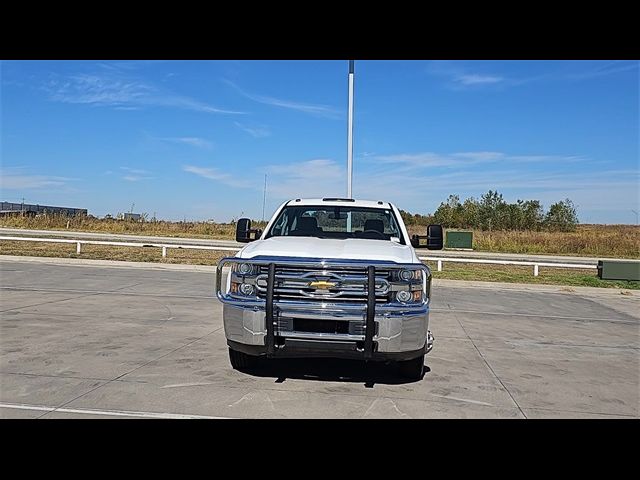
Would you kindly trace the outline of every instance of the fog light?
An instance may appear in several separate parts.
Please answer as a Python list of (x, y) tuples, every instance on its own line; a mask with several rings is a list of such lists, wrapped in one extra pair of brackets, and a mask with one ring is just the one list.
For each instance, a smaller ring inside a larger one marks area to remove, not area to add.
[(402, 290), (404, 291), (398, 291), (396, 295), (397, 300), (403, 303), (405, 303), (411, 300), (412, 296), (411, 292)]
[(244, 283), (240, 285), (240, 291), (243, 295), (248, 296), (253, 295), (255, 290), (253, 285), (245, 283)]

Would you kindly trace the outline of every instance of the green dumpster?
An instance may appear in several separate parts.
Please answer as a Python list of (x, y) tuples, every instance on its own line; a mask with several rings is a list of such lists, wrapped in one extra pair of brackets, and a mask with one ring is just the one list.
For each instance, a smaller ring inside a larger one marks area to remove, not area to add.
[(469, 249), (473, 249), (473, 232), (467, 231), (452, 231), (446, 230), (446, 235), (445, 248)]
[(598, 278), (610, 280), (621, 280), (640, 281), (640, 262), (636, 261), (608, 260), (598, 260)]

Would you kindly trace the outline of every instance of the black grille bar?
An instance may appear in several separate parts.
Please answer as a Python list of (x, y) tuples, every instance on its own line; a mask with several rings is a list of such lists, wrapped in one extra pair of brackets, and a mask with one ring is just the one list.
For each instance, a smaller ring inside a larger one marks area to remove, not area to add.
[(373, 350), (373, 338), (375, 331), (375, 307), (376, 303), (375, 286), (375, 266), (368, 266), (367, 271), (367, 299), (366, 322), (364, 348), (364, 355), (366, 360), (372, 358)]
[(266, 326), (266, 343), (267, 355), (269, 356), (273, 355), (274, 351), (275, 338), (274, 337), (274, 308), (273, 304), (274, 296), (275, 270), (275, 264), (270, 262), (268, 269), (267, 288), (265, 312), (266, 316), (265, 318)]

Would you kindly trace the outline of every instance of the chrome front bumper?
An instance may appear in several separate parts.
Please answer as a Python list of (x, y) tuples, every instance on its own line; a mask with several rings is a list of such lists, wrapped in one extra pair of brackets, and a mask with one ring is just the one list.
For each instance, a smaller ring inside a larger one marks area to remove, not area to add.
[[(376, 313), (374, 320), (376, 325), (373, 341), (377, 347), (375, 351), (384, 352), (397, 352), (418, 350), (426, 345), (427, 352), (431, 350), (433, 343), (433, 337), (428, 329), (429, 323), (429, 314), (428, 307), (424, 306), (420, 311), (391, 311)], [(264, 307), (246, 307), (227, 304), (223, 305), (223, 317), (225, 334), (228, 340), (249, 345), (266, 345), (266, 316)], [(315, 309), (306, 311), (302, 308), (297, 310), (286, 307), (281, 307), (276, 303), (279, 318), (289, 318), (334, 319), (344, 321), (363, 319), (364, 313), (359, 315), (354, 311), (333, 309), (329, 310)], [(282, 338), (293, 338), (315, 340), (320, 341), (324, 340), (356, 342), (364, 342), (365, 335), (315, 333), (298, 332), (274, 332)]]
[[(402, 353), (413, 354), (427, 353), (433, 348), (433, 337), (429, 329), (429, 298), (420, 304), (375, 303), (375, 265), (367, 264), (369, 285), (374, 287), (368, 290), (374, 294), (369, 296), (367, 304), (338, 302), (333, 303), (312, 301), (276, 301), (273, 295), (273, 285), (275, 281), (275, 266), (270, 267), (266, 299), (239, 299), (221, 292), (222, 268), (225, 263), (247, 261), (236, 257), (222, 260), (218, 266), (217, 295), (223, 305), (223, 314), (225, 334), (230, 345), (256, 347), (253, 351), (271, 356), (287, 349), (291, 351), (293, 345), (304, 345), (305, 349), (312, 351), (315, 345), (321, 350), (331, 344), (337, 356), (341, 356), (341, 344), (350, 356), (360, 356), (367, 359)], [(365, 327), (358, 333), (327, 333), (303, 332), (281, 328), (289, 319), (332, 320), (357, 324)], [(383, 263), (384, 268), (389, 268), (389, 263)], [(281, 265), (282, 259), (278, 257), (277, 262)], [(393, 264), (399, 269), (403, 265)]]

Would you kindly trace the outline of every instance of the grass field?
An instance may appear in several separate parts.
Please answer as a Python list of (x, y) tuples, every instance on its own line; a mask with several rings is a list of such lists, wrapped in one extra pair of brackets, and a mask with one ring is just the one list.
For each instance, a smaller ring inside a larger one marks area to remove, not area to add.
[[(233, 252), (221, 252), (206, 250), (168, 249), (167, 258), (162, 259), (161, 248), (119, 247), (96, 245), (83, 245), (81, 254), (76, 254), (76, 245), (72, 244), (14, 241), (1, 241), (0, 246), (0, 255), (26, 255), (33, 256), (113, 260), (204, 265), (216, 265), (223, 256), (231, 256)], [(572, 286), (586, 286), (640, 290), (640, 282), (610, 281), (597, 278), (595, 269), (591, 270), (552, 268), (541, 267), (538, 278), (533, 276), (531, 267), (507, 265), (486, 265), (445, 262), (442, 272), (438, 272), (434, 262), (427, 262), (435, 278), (482, 281), (546, 284)]]
[[(474, 249), (478, 251), (513, 253), (550, 254), (600, 257), (640, 258), (640, 226), (626, 225), (580, 225), (575, 232), (517, 231), (474, 231)], [(203, 222), (132, 222), (113, 220), (105, 220), (88, 217), (67, 218), (58, 216), (24, 217), (1, 217), (0, 226), (14, 228), (63, 230), (165, 236), (222, 239), (233, 240), (235, 232), (235, 224), (219, 224)], [(424, 235), (427, 227), (410, 226), (410, 234), (418, 233)], [(263, 228), (264, 224), (254, 224), (254, 228)]]
[[(512, 253), (568, 255), (579, 256), (629, 258), (640, 258), (640, 227), (631, 225), (579, 225), (575, 232), (521, 231), (473, 231), (473, 238), (474, 250), (478, 251)], [(426, 234), (426, 228), (418, 229), (411, 227), (410, 233)]]

